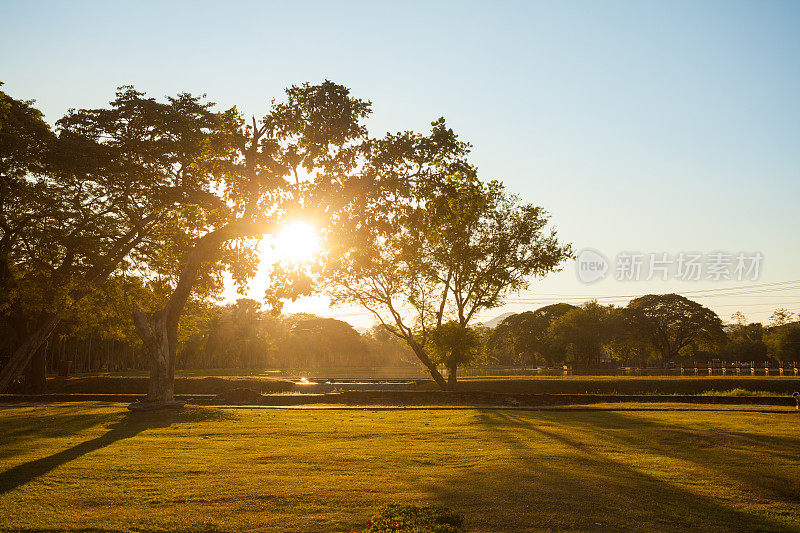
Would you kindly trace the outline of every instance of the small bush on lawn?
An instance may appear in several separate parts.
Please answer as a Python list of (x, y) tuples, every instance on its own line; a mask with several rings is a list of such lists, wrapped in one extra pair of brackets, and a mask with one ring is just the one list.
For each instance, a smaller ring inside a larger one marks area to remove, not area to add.
[(463, 518), (459, 515), (442, 506), (427, 506), (421, 507), (413, 505), (389, 504), (380, 509), (367, 523), (367, 528), (362, 531), (366, 533), (390, 533), (394, 532), (403, 533), (458, 533), (463, 531)]
[(719, 391), (711, 390), (701, 393), (702, 396), (750, 396), (761, 397), (782, 396), (778, 393), (769, 391), (758, 391), (741, 388), (730, 389), (732, 390)]

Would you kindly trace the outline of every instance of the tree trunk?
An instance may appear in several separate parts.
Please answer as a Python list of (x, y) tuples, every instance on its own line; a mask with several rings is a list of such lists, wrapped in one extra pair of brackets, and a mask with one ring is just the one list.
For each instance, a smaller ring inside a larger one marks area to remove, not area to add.
[[(162, 312), (163, 318), (155, 322), (163, 322), (163, 328), (142, 313), (143, 320), (136, 318), (137, 328), (145, 339), (139, 325), (146, 325), (155, 350), (150, 352), (153, 363), (151, 373), (157, 377), (150, 387), (148, 398), (172, 398), (172, 384), (174, 372), (175, 339), (178, 319), (195, 281), (201, 263), (220, 248), (221, 244), (231, 239), (268, 233), (275, 227), (269, 223), (257, 223), (246, 220), (239, 220), (202, 237), (190, 254), (178, 285), (167, 306), (168, 312)], [(4, 391), (26, 367), (33, 356), (47, 340), (61, 320), (57, 314), (49, 314), (43, 322), (15, 351), (7, 363), (0, 371), (0, 392)], [(98, 265), (84, 279), (89, 284), (95, 284), (106, 279), (130, 251), (137, 246), (146, 232), (140, 227), (123, 236), (107, 255), (108, 260)], [(73, 295), (73, 301), (78, 301), (90, 293), (83, 289)], [(145, 226), (157, 223), (158, 217), (148, 221)], [(166, 365), (166, 372), (161, 368)], [(166, 316), (171, 317), (167, 323)]]
[(46, 344), (43, 344), (35, 353), (31, 358), (26, 367), (24, 372), (25, 382), (25, 392), (32, 394), (44, 394), (46, 391)]
[(174, 393), (175, 343), (171, 342), (166, 311), (161, 310), (151, 314), (147, 314), (141, 311), (134, 312), (134, 322), (139, 333), (143, 340), (150, 359), (150, 377), (146, 402), (154, 407), (161, 406), (171, 406), (174, 402)]
[(444, 377), (438, 369), (435, 364), (431, 364), (431, 366), (427, 366), (428, 370), (431, 375), (433, 379), (442, 390), (448, 390), (448, 384)]
[(16, 349), (7, 363), (0, 371), (0, 391), (5, 391), (13, 381), (26, 367), (32, 358), (47, 340), (60, 321), (60, 317), (56, 315), (48, 315), (37, 329)]
[(452, 364), (447, 366), (448, 370), (447, 387), (450, 390), (455, 390), (457, 383), (457, 364)]
[(130, 409), (152, 409), (183, 406), (183, 402), (174, 401), (173, 387), (177, 339), (178, 323), (186, 303), (191, 294), (200, 271), (204, 264), (215, 259), (223, 245), (229, 240), (268, 233), (274, 229), (274, 225), (244, 220), (237, 220), (202, 236), (187, 255), (177, 283), (164, 308), (148, 315), (142, 311), (135, 311), (134, 320), (137, 329), (151, 358), (151, 373), (147, 401), (142, 404), (131, 404)]
[(432, 378), (442, 390), (447, 390), (448, 386), (447, 382), (438, 369), (436, 365), (430, 359), (419, 344), (415, 342), (409, 342), (413, 351), (414, 351), (418, 358), (428, 370)]
[(672, 351), (671, 347), (667, 346), (662, 352), (661, 368), (665, 370), (667, 362), (671, 359)]

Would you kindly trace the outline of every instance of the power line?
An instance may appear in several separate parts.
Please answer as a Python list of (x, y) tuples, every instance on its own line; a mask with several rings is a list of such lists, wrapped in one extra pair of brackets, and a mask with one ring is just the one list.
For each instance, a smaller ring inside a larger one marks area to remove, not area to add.
[(790, 281), (774, 282), (766, 283), (731, 287), (714, 289), (709, 289), (693, 291), (683, 291), (688, 294), (691, 293), (707, 292), (711, 291), (726, 290), (735, 290), (762, 287), (783, 285), (796, 284), (800, 284), (800, 280), (788, 280)]
[[(750, 297), (779, 298), (798, 296), (793, 294), (786, 295), (772, 294), (790, 291), (800, 291), (800, 285), (794, 286), (773, 287), (756, 290), (743, 290), (727, 289), (728, 292), (718, 292), (706, 294), (702, 294), (692, 291), (679, 291), (677, 294), (688, 295), (694, 298), (701, 299), (725, 297), (739, 297), (743, 296)], [(592, 296), (580, 295), (555, 294), (546, 296), (524, 298), (526, 297), (508, 298), (506, 301), (510, 303), (540, 303), (564, 301), (608, 300), (615, 301), (629, 300), (647, 295), (645, 294), (613, 295), (596, 295)]]
[[(702, 299), (727, 297), (748, 298), (769, 298), (776, 299), (797, 298), (800, 294), (774, 294), (790, 291), (800, 291), (800, 279), (784, 281), (687, 291), (678, 291), (677, 294), (689, 295), (693, 298)], [(572, 302), (583, 302), (591, 300), (605, 301), (609, 303), (620, 303), (647, 295), (645, 294), (609, 295), (586, 296), (572, 294), (554, 293), (541, 293), (541, 297), (519, 298), (510, 298), (505, 300), (505, 304), (544, 305), (551, 303)], [(741, 309), (769, 306), (787, 306), (800, 304), (800, 299), (791, 301), (782, 301), (760, 302), (728, 304), (708, 304), (714, 307), (734, 307)], [(333, 313), (326, 315), (332, 318), (369, 317), (374, 315), (368, 311), (356, 311), (343, 313)]]
[[(713, 293), (748, 290), (746, 289), (764, 288), (763, 291), (800, 289), (800, 280), (790, 280), (786, 281), (766, 283), (707, 289), (687, 291), (680, 291), (680, 294), (692, 294)], [(535, 293), (544, 296), (549, 296), (563, 298), (580, 298), (584, 296), (579, 294), (555, 293)], [(602, 296), (605, 298), (637, 298), (645, 294), (624, 294), (622, 295), (614, 295)]]
[[(770, 306), (775, 306), (777, 302), (766, 302), (762, 303), (738, 304), (715, 304), (714, 307), (743, 307)], [(800, 304), (800, 300), (796, 301), (788, 302), (780, 302), (779, 305), (791, 305)]]

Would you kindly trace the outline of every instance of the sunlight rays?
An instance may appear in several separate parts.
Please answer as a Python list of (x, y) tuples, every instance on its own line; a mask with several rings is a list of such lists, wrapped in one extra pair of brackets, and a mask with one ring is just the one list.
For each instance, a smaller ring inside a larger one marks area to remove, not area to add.
[(318, 228), (307, 222), (298, 220), (287, 223), (283, 228), (274, 238), (270, 247), (266, 247), (262, 253), (262, 261), (277, 260), (297, 264), (311, 261), (320, 252), (320, 238)]

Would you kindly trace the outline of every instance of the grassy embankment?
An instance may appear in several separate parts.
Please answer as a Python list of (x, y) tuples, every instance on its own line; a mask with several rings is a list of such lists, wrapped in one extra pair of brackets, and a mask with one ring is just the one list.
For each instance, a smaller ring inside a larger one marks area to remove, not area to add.
[[(459, 383), (459, 390), (505, 393), (566, 394), (701, 394), (713, 391), (719, 393), (739, 389), (742, 395), (749, 395), (755, 392), (788, 396), (795, 391), (800, 391), (800, 378), (790, 377), (720, 377), (608, 377), (568, 376), (564, 377), (492, 378), (464, 378)], [(221, 377), (176, 377), (175, 388), (177, 394), (215, 394), (233, 388), (249, 388), (262, 393), (274, 393), (289, 392), (293, 390), (292, 381), (263, 377), (241, 376)], [(147, 391), (147, 377), (95, 376), (80, 376), (67, 379), (53, 378), (48, 379), (48, 388), (51, 392), (72, 393), (142, 394)], [(414, 390), (439, 390), (432, 380), (420, 380), (415, 383)]]

